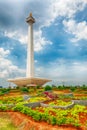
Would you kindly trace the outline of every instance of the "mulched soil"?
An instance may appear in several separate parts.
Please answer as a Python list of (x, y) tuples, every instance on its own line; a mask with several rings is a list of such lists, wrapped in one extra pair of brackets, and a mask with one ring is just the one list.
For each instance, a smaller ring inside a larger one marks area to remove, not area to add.
[(10, 116), (12, 120), (16, 127), (17, 125), (19, 129), (20, 130), (50, 130), (48, 129), (53, 130), (87, 130), (83, 128), (76, 128), (70, 125), (66, 126), (67, 125), (63, 126), (56, 126), (58, 125), (54, 126), (47, 124), (49, 123), (43, 122), (38, 122), (34, 121), (31, 117), (25, 115), (19, 112), (8, 112), (8, 113)]

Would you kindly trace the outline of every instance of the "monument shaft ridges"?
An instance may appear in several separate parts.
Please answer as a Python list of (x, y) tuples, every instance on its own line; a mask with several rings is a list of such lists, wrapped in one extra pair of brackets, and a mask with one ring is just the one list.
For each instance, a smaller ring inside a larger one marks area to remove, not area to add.
[(26, 77), (34, 77), (34, 52), (33, 39), (33, 23), (35, 23), (35, 19), (33, 18), (31, 12), (29, 16), (26, 20), (26, 21), (28, 24), (28, 40), (27, 53), (27, 64)]

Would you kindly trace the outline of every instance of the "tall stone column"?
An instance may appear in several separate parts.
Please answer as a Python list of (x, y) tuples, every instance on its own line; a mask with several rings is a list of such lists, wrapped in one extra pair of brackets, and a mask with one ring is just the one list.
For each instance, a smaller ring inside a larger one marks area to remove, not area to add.
[(24, 78), (25, 77), (22, 78), (8, 79), (8, 81), (13, 83), (17, 85), (18, 86), (22, 87), (23, 86), (32, 86), (32, 87), (37, 85), (41, 86), (46, 83), (52, 80), (42, 78), (34, 77), (34, 54), (33, 39), (33, 23), (35, 23), (35, 19), (33, 18), (31, 12), (29, 16), (26, 20), (26, 21), (28, 24), (28, 38), (27, 53), (27, 64), (26, 77)]
[(33, 23), (35, 23), (35, 19), (32, 17), (32, 13), (31, 12), (29, 16), (26, 20), (26, 21), (28, 24), (28, 39), (27, 52), (27, 66), (26, 77), (34, 77), (34, 53), (33, 40)]

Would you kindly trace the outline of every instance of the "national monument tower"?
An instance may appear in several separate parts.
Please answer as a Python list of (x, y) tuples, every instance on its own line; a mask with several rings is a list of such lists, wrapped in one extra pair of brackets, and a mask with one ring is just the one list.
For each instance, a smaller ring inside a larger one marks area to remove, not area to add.
[(29, 86), (38, 85), (42, 85), (52, 80), (36, 77), (34, 77), (34, 52), (33, 37), (33, 24), (35, 23), (35, 19), (33, 18), (32, 13), (30, 13), (28, 18), (26, 18), (26, 22), (28, 23), (28, 38), (27, 53), (27, 64), (26, 73), (26, 77), (19, 78), (9, 79), (8, 78), (8, 82), (11, 82), (21, 87), (22, 86)]

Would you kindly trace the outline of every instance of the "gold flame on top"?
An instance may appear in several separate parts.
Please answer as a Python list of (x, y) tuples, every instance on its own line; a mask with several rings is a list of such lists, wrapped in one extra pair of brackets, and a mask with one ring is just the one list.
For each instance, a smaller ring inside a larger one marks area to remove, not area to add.
[(30, 17), (32, 17), (32, 13), (30, 13)]

